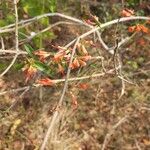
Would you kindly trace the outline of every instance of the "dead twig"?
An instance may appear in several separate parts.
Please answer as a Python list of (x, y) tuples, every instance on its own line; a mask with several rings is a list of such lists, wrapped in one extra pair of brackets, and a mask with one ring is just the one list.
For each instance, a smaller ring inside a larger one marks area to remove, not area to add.
[(15, 14), (15, 45), (16, 53), (13, 59), (9, 65), (0, 75), (0, 77), (4, 76), (9, 70), (13, 65), (15, 62), (18, 56), (19, 52), (19, 47), (18, 32), (18, 13), (17, 4), (17, 0), (14, 0), (14, 4)]
[(135, 144), (138, 150), (142, 150), (137, 140), (135, 138)]
[(112, 136), (117, 128), (123, 124), (123, 123), (127, 121), (128, 117), (129, 116), (126, 116), (122, 118), (111, 128), (113, 129), (109, 129), (111, 130), (106, 134), (101, 150), (105, 150), (108, 145), (109, 141), (110, 141)]
[[(73, 57), (75, 53), (76, 48), (79, 42), (80, 38), (78, 38), (76, 42), (72, 51), (72, 52), (69, 64), (67, 73), (65, 81), (63, 90), (60, 98), (58, 104), (58, 108), (61, 107), (64, 99), (65, 94), (67, 89), (69, 76), (70, 74), (71, 69), (70, 67), (73, 60)], [(41, 146), (40, 150), (44, 150), (46, 146), (48, 139), (53, 129), (57, 119), (59, 116), (59, 112), (57, 111), (56, 110), (51, 120), (50, 124), (48, 128), (48, 131), (47, 131)]]
[[(87, 79), (100, 77), (105, 75), (106, 74), (110, 74), (111, 75), (114, 71), (114, 69), (111, 69), (111, 70), (104, 72), (96, 74), (94, 74), (86, 76), (79, 77), (71, 78), (68, 79), (68, 82), (72, 82), (82, 80), (86, 80)], [(34, 84), (31, 86), (26, 86), (21, 88), (8, 90), (9, 91), (4, 91), (0, 92), (0, 95), (3, 95), (7, 93), (10, 93), (23, 91), (29, 88), (29, 87), (33, 88), (42, 86), (38, 84)], [(57, 79), (53, 81), (57, 84), (63, 82), (65, 82), (65, 79)]]

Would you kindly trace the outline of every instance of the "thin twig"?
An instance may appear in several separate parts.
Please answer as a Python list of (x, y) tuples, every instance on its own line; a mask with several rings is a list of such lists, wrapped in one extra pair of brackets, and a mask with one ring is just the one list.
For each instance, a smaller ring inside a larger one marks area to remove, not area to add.
[[(72, 52), (69, 64), (67, 73), (65, 81), (64, 86), (60, 99), (58, 103), (58, 109), (61, 105), (62, 107), (62, 105), (64, 98), (68, 85), (68, 81), (70, 74), (71, 69), (70, 67), (72, 63), (74, 54), (75, 54), (75, 51), (80, 39), (78, 38), (76, 42), (72, 51)], [(48, 128), (48, 131), (47, 131), (45, 136), (41, 147), (40, 150), (44, 150), (46, 146), (49, 136), (50, 135), (53, 128), (56, 122), (56, 120), (59, 116), (59, 112), (57, 111), (56, 110), (52, 118), (52, 119)]]
[[(112, 74), (114, 71), (114, 69), (113, 69), (109, 70), (109, 71), (96, 74), (94, 74), (86, 76), (79, 77), (71, 78), (68, 79), (68, 82), (72, 82), (76, 81), (89, 79), (94, 78), (100, 77), (105, 75), (106, 74)], [(9, 93), (18, 92), (23, 91), (29, 88), (30, 86), (26, 86), (21, 88), (16, 89), (12, 89), (7, 91), (4, 91), (0, 92), (0, 95), (3, 95)], [(57, 84), (60, 83), (65, 82), (65, 79), (57, 79), (53, 81)], [(33, 84), (31, 87), (33, 87), (31, 88), (42, 86), (38, 84)]]
[(18, 89), (13, 89), (5, 91), (0, 92), (0, 96), (3, 95), (4, 95), (8, 93), (13, 93), (23, 91), (29, 88), (31, 86), (24, 86), (26, 87), (16, 88)]
[(135, 138), (135, 144), (138, 150), (142, 150), (137, 140)]
[(18, 102), (18, 100), (20, 100), (30, 88), (31, 87), (29, 87), (25, 89), (21, 95), (17, 98), (15, 100), (11, 105), (11, 106), (8, 107), (10, 108), (7, 108), (6, 112), (10, 111), (13, 107), (14, 109), (14, 105), (15, 107)]
[(21, 40), (19, 44), (20, 45), (27, 41), (29, 41), (35, 37), (53, 28), (59, 25), (64, 25), (62, 24), (69, 25), (81, 25), (79, 24), (72, 23), (70, 22), (60, 21), (58, 22), (57, 22), (40, 31), (36, 33), (34, 33), (34, 35), (29, 36), (25, 39)]
[(9, 70), (13, 65), (15, 62), (18, 56), (19, 51), (19, 47), (18, 32), (18, 13), (17, 4), (17, 0), (14, 0), (15, 15), (15, 43), (16, 53), (13, 59), (9, 65), (0, 75), (0, 77), (4, 76)]
[(27, 54), (29, 54), (25, 51), (23, 51), (19, 50), (19, 52), (11, 49), (0, 49), (0, 55), (2, 53), (3, 54), (7, 53), (14, 54), (19, 54), (17, 55), (24, 54), (22, 55)]
[[(86, 26), (91, 26), (87, 24), (86, 23), (81, 20), (77, 19), (73, 17), (68, 16), (63, 14), (57, 13), (48, 13), (46, 14), (45, 14), (38, 16), (35, 17), (30, 19), (20, 21), (19, 23), (18, 21), (18, 25), (21, 26), (25, 27), (25, 26), (30, 24), (35, 21), (37, 21), (43, 18), (48, 17), (60, 17), (65, 19), (70, 20), (77, 23), (85, 25), (86, 24)], [(16, 25), (14, 24), (9, 24), (11, 25), (5, 26), (0, 28), (0, 33), (1, 33), (10, 32), (8, 31), (7, 30), (14, 27)]]
[[(45, 14), (38, 16), (35, 17), (30, 19), (20, 21), (18, 24), (19, 26), (23, 26), (23, 25), (25, 26), (30, 24), (28, 23), (31, 23), (35, 21), (37, 21), (43, 18), (48, 17), (56, 16), (56, 17), (58, 16), (62, 18), (63, 18), (79, 23), (84, 25), (86, 24), (86, 26), (90, 26), (81, 20), (68, 16), (63, 14), (57, 13), (49, 13)], [(129, 17), (123, 17), (119, 19), (120, 21), (118, 22), (123, 22), (133, 20), (150, 20), (150, 17), (138, 16), (133, 16)], [(15, 24), (11, 24), (7, 26), (5, 26), (0, 28), (0, 33), (4, 33), (8, 31), (4, 31), (7, 29), (12, 28), (16, 25)], [(103, 28), (103, 25), (106, 24), (107, 24), (107, 26), (114, 24), (116, 24), (118, 21), (118, 19), (115, 19), (115, 20), (102, 24), (100, 28), (99, 26), (98, 29), (101, 28)]]
[(1, 38), (1, 42), (2, 50), (6, 49), (5, 48), (4, 42), (2, 36)]
[(124, 116), (126, 117), (121, 118), (118, 123), (115, 124), (109, 132), (109, 133), (106, 134), (102, 147), (102, 149), (100, 150), (105, 150), (108, 144), (111, 139), (112, 136), (117, 128), (122, 124), (127, 121), (128, 116)]
[(0, 78), (6, 74), (8, 72), (15, 62), (17, 60), (18, 54), (16, 54), (13, 59), (9, 65), (10, 66), (6, 66), (8, 67), (0, 74)]

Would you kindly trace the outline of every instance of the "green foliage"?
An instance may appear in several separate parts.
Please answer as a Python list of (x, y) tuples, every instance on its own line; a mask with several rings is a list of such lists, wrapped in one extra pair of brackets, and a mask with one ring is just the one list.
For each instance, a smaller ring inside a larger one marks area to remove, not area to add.
[[(22, 62), (18, 63), (20, 62), (16, 62), (13, 66), (12, 70), (16, 70), (14, 71), (18, 70), (17, 71), (22, 69), (24, 65), (24, 63)], [(6, 63), (0, 63), (0, 72), (1, 72), (6, 69), (9, 64), (9, 62), (4, 62)]]
[(127, 0), (127, 4), (129, 7), (133, 7), (141, 2), (139, 1), (141, 0)]
[(0, 63), (0, 71), (4, 70), (7, 66), (7, 64), (5, 63)]
[(35, 60), (33, 64), (33, 67), (37, 68), (38, 70), (46, 74), (51, 77), (53, 76), (51, 75), (52, 73), (49, 66), (44, 63), (43, 63), (39, 61)]
[(40, 1), (34, 0), (21, 0), (20, 2), (24, 12), (30, 16), (33, 17), (44, 13), (55, 12), (56, 10), (56, 0), (44, 0)]
[[(23, 10), (22, 14), (26, 14), (31, 17), (33, 17), (43, 14), (53, 12), (57, 11), (56, 10), (56, 0), (45, 0), (41, 1), (31, 0), (21, 0), (20, 3), (22, 9), (20, 10)], [(37, 36), (33, 39), (33, 43), (36, 45), (33, 45), (37, 48), (42, 48), (43, 46), (43, 41), (47, 39), (53, 39), (54, 37), (54, 36), (53, 32), (47, 32), (43, 33)], [(38, 32), (40, 28), (41, 31), (41, 28), (45, 28), (45, 27), (49, 26), (50, 22), (49, 18), (44, 18), (40, 19), (37, 23), (39, 25), (34, 25), (33, 29), (31, 26), (31, 30), (35, 32)], [(27, 33), (25, 32), (24, 32), (25, 34)]]
[(50, 4), (49, 6), (49, 10), (52, 12), (55, 12), (56, 10), (56, 0), (48, 0)]
[(18, 62), (14, 64), (13, 67), (14, 69), (18, 71), (22, 69), (24, 67), (24, 63), (22, 62), (20, 63)]
[[(18, 4), (18, 12), (19, 18), (24, 18), (24, 16), (29, 17), (33, 17), (47, 13), (54, 12), (56, 11), (56, 0), (44, 0), (40, 1), (34, 0), (20, 0)], [(0, 7), (0, 10), (2, 10), (2, 12), (0, 20), (0, 27), (13, 23), (14, 23), (15, 17), (14, 13), (13, 4), (8, 1), (2, 0)], [(19, 30), (19, 37), (20, 39), (24, 39), (26, 37), (23, 35), (27, 35), (31, 33), (32, 31), (37, 32), (43, 28), (49, 26), (50, 22), (49, 18), (42, 18), (37, 22), (38, 24), (37, 26), (33, 25), (34, 26), (27, 29), (26, 28), (22, 29)], [(42, 47), (42, 44), (43, 40), (54, 38), (53, 33), (51, 32), (47, 32), (43, 33), (34, 39), (33, 40), (34, 46), (40, 48)]]
[(29, 56), (33, 57), (33, 53), (34, 49), (28, 44), (24, 45), (25, 50), (26, 50), (29, 55)]
[(12, 8), (12, 4), (14, 3), (9, 3), (8, 1), (2, 0), (2, 2), (0, 2), (0, 12), (1, 10), (0, 19), (0, 27), (7, 25), (14, 22), (15, 18), (15, 16), (13, 14), (12, 10), (9, 9)]
[(129, 64), (130, 66), (133, 70), (137, 70), (139, 67), (137, 62), (135, 61), (131, 61), (131, 60), (127, 62), (128, 66)]

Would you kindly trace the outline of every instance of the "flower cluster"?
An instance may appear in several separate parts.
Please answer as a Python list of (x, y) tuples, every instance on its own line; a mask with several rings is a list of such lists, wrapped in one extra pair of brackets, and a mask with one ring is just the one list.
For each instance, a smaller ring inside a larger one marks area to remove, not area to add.
[[(37, 80), (36, 83), (45, 86), (51, 86), (55, 84), (55, 80), (49, 79), (51, 78), (55, 78), (54, 76), (60, 75), (64, 76), (68, 67), (71, 58), (72, 48), (67, 48), (59, 46), (54, 46), (52, 47), (58, 51), (54, 53), (45, 51), (46, 50), (36, 50), (31, 52), (33, 57), (29, 59), (29, 64), (24, 67), (24, 71), (26, 79), (25, 79), (27, 83), (30, 79), (32, 79), (35, 74), (39, 71), (43, 72), (42, 73), (42, 76), (48, 75), (49, 73), (51, 74), (48, 78), (47, 76), (43, 78)], [(79, 67), (84, 67), (87, 65), (87, 61), (88, 61), (92, 58), (90, 54), (88, 52), (85, 46), (89, 44), (91, 45), (94, 43), (90, 42), (84, 41), (84, 43), (79, 43), (76, 48), (76, 52), (73, 58), (73, 60), (70, 66), (71, 70), (81, 68)], [(51, 76), (53, 73), (53, 77)]]
[(130, 32), (138, 32), (149, 33), (149, 29), (143, 25), (141, 24), (137, 24), (137, 25), (129, 27), (128, 30)]

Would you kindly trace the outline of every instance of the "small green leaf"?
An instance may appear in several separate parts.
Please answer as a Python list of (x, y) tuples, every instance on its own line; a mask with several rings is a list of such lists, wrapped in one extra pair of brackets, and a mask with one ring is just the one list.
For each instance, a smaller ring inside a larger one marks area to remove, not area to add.
[(24, 67), (24, 63), (17, 63), (13, 65), (14, 69), (18, 70), (17, 71), (22, 69)]
[(34, 49), (29, 45), (24, 45), (24, 47), (28, 54), (32, 57), (33, 57), (33, 53)]
[(43, 63), (39, 61), (35, 61), (33, 65), (33, 67), (37, 68), (39, 70), (44, 73), (45, 73), (50, 76), (51, 76), (51, 72), (50, 67), (45, 64), (43, 64)]

